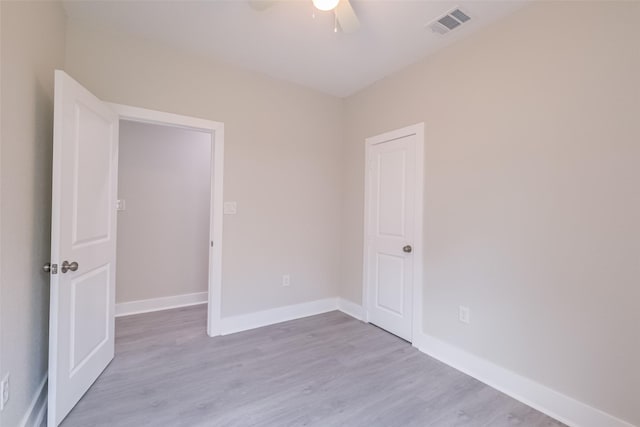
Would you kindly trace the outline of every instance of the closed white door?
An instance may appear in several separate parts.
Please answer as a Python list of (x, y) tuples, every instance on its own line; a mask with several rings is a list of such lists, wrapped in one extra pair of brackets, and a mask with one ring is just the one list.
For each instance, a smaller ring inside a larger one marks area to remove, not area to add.
[(48, 401), (48, 426), (53, 427), (59, 424), (114, 357), (114, 329), (115, 277), (118, 116), (106, 105), (62, 71), (55, 71), (55, 96), (53, 162), (52, 217), (50, 331)]
[(366, 206), (367, 224), (365, 248), (365, 292), (368, 321), (408, 341), (412, 340), (414, 261), (416, 185), (416, 176), (417, 154), (416, 145), (418, 138), (415, 133), (398, 137), (396, 132), (388, 135), (388, 140), (385, 135), (367, 140), (367, 197)]

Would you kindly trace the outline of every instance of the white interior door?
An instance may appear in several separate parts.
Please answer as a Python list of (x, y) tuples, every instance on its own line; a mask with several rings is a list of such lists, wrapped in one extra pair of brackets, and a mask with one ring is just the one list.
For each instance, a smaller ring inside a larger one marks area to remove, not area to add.
[(412, 341), (413, 289), (413, 252), (415, 225), (416, 181), (416, 148), (417, 136), (413, 134), (399, 137), (391, 134), (388, 140), (383, 137), (369, 141), (367, 146), (368, 158), (367, 230), (365, 256), (365, 290), (368, 321), (408, 341)]
[(114, 354), (114, 323), (115, 283), (118, 116), (110, 108), (62, 71), (55, 71), (55, 96), (52, 207), (52, 221), (50, 331), (48, 401), (48, 426), (57, 426), (74, 406), (113, 358)]

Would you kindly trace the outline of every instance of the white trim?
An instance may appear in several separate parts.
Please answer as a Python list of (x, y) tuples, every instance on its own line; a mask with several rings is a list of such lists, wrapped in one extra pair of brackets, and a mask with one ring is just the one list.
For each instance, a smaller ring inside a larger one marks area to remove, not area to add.
[(18, 425), (21, 427), (40, 427), (44, 419), (47, 407), (47, 383), (48, 377), (46, 373), (37, 389), (36, 393), (33, 398), (26, 412), (21, 421)]
[(214, 245), (209, 247), (209, 271), (207, 333), (210, 337), (220, 335), (221, 327), (222, 270), (222, 243), (223, 221), (223, 184), (224, 162), (224, 124), (220, 122), (168, 113), (112, 103), (107, 103), (113, 110), (117, 112), (121, 120), (125, 120), (164, 125), (206, 132), (212, 134), (211, 166), (210, 240)]
[(368, 280), (368, 249), (368, 236), (370, 221), (370, 214), (369, 210), (371, 185), (370, 184), (370, 167), (369, 162), (371, 147), (375, 145), (408, 136), (415, 135), (417, 140), (415, 161), (416, 161), (414, 224), (413, 259), (413, 277), (412, 290), (413, 294), (412, 327), (412, 342), (421, 334), (423, 314), (422, 287), (423, 261), (423, 204), (424, 182), (424, 146), (425, 140), (424, 131), (425, 123), (419, 123), (365, 139), (365, 178), (364, 224), (363, 245), (363, 313), (362, 320), (369, 321), (368, 304), (369, 298), (367, 286)]
[(511, 397), (572, 427), (634, 427), (633, 425), (541, 384), (442, 341), (434, 337), (422, 333), (418, 340), (413, 343), (420, 351), (502, 392)]
[(164, 297), (126, 302), (118, 303), (115, 306), (115, 317), (118, 317), (164, 310), (202, 304), (206, 304), (208, 300), (208, 292), (200, 292), (196, 293), (186, 294)]
[(145, 123), (163, 125), (169, 125), (175, 127), (180, 127), (186, 129), (197, 130), (207, 132), (219, 130), (224, 127), (224, 123), (204, 119), (153, 110), (107, 102), (104, 103), (109, 106), (119, 115), (121, 120), (126, 120)]
[(213, 244), (209, 246), (210, 252), (209, 275), (207, 332), (210, 337), (221, 335), (222, 301), (222, 277), (223, 209), (224, 202), (223, 197), (224, 153), (224, 125), (220, 125), (214, 132), (214, 143), (212, 151), (212, 181), (210, 203), (210, 240)]
[(364, 310), (362, 306), (344, 298), (338, 297), (337, 302), (338, 310), (358, 320), (364, 320)]
[(338, 306), (337, 298), (327, 298), (309, 302), (280, 307), (272, 309), (241, 315), (222, 318), (222, 323), (221, 334), (225, 335), (252, 329), (292, 320), (324, 313), (337, 310)]

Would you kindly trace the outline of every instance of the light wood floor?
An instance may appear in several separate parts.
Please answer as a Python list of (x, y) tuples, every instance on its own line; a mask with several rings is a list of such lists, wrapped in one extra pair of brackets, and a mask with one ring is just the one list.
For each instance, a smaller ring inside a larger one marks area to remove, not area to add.
[(391, 427), (396, 426), (492, 426), (561, 426), (564, 425), (451, 368), (419, 352), (404, 341), (375, 327), (355, 320), (337, 311), (222, 337), (208, 338), (205, 333), (206, 305), (187, 308), (120, 318), (116, 320), (116, 357), (63, 423), (63, 427), (118, 426), (235, 426), (323, 426)]

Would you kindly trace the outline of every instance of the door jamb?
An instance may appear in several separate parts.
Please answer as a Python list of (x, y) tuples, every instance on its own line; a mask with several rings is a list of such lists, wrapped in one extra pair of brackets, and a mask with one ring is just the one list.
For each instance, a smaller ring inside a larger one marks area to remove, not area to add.
[(422, 122), (365, 139), (365, 189), (364, 212), (363, 257), (363, 289), (362, 294), (364, 314), (364, 321), (369, 322), (368, 258), (368, 248), (370, 243), (369, 228), (371, 220), (370, 203), (372, 186), (370, 182), (372, 164), (370, 159), (372, 146), (409, 136), (415, 135), (417, 140), (415, 162), (416, 162), (415, 191), (413, 255), (414, 255), (412, 293), (412, 346), (418, 346), (422, 332), (423, 312), (423, 219), (424, 169), (424, 122)]
[(224, 123), (135, 107), (111, 103), (107, 103), (118, 115), (120, 120), (124, 120), (152, 124), (167, 125), (180, 128), (200, 131), (210, 134), (212, 143), (211, 156), (211, 184), (210, 207), (210, 226), (209, 267), (207, 331), (208, 336), (213, 337), (221, 334), (221, 310), (222, 276), (221, 272), (222, 262), (223, 201), (224, 135)]

